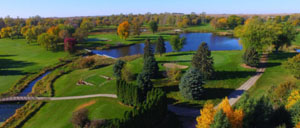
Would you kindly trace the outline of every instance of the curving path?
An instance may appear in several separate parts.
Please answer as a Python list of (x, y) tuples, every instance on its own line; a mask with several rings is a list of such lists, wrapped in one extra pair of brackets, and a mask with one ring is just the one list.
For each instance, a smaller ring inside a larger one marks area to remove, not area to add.
[[(229, 95), (228, 98), (230, 105), (234, 105), (240, 98), (244, 92), (250, 89), (262, 75), (264, 72), (266, 68), (265, 64), (267, 61), (267, 54), (263, 54), (260, 60), (260, 64), (258, 69), (256, 70), (256, 74), (249, 79), (243, 84)], [(196, 124), (196, 117), (200, 115), (200, 110), (198, 109), (185, 107), (181, 107), (172, 105), (170, 105), (169, 104), (168, 109), (178, 115), (183, 124), (183, 127), (188, 128), (194, 128)], [(218, 105), (213, 108), (217, 109)]]
[(21, 101), (51, 101), (62, 100), (66, 100), (83, 99), (88, 98), (103, 97), (116, 98), (118, 97), (114, 94), (93, 94), (95, 95), (90, 95), (76, 96), (60, 97), (36, 97), (24, 96), (20, 96), (10, 97), (2, 98), (1, 97), (0, 102), (4, 102)]

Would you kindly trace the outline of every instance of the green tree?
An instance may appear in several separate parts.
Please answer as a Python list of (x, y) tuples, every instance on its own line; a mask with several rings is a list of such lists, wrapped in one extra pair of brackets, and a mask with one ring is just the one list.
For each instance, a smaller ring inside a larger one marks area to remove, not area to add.
[(114, 75), (117, 79), (121, 79), (122, 78), (121, 73), (123, 72), (121, 72), (123, 68), (126, 63), (127, 62), (121, 61), (123, 60), (118, 60), (114, 65), (113, 69)]
[(156, 48), (155, 49), (156, 53), (160, 54), (160, 57), (164, 52), (165, 54), (166, 50), (164, 40), (162, 36), (159, 36), (157, 40)]
[(179, 35), (174, 35), (176, 36), (172, 36), (170, 42), (171, 45), (173, 50), (178, 52), (179, 51), (181, 50), (186, 43), (186, 38), (184, 37), (180, 38)]
[(149, 24), (149, 26), (153, 34), (158, 31), (158, 26), (157, 22), (153, 21), (152, 20)]
[(88, 35), (88, 31), (84, 29), (79, 28), (78, 27), (73, 35), (77, 40), (77, 41), (81, 43), (82, 42), (86, 39)]
[(153, 88), (153, 84), (150, 78), (151, 78), (150, 74), (147, 72), (144, 71), (140, 73), (137, 77), (137, 82), (138, 86), (142, 91), (144, 95), (145, 97), (147, 93), (147, 92), (151, 90)]
[(295, 78), (300, 79), (300, 54), (297, 55), (292, 58), (289, 58), (288, 61), (287, 60), (284, 64), (285, 68), (289, 70), (294, 76)]
[(157, 77), (157, 76), (159, 73), (159, 69), (158, 64), (154, 56), (150, 56), (146, 58), (144, 58), (144, 61), (143, 72), (145, 72), (149, 73), (150, 77), (153, 78)]
[(210, 124), (210, 128), (231, 128), (229, 120), (221, 108), (219, 111), (217, 111), (214, 117), (214, 119), (211, 125)]
[(299, 123), (300, 121), (300, 101), (299, 101), (295, 103), (289, 110), (291, 114), (292, 122), (294, 125), (294, 126), (298, 124), (296, 123)]
[(248, 65), (253, 67), (257, 67), (259, 63), (259, 55), (257, 51), (256, 52), (255, 48), (251, 47), (252, 48), (247, 48), (243, 56), (243, 59), (244, 63)]
[(232, 15), (227, 18), (228, 27), (231, 29), (233, 29), (238, 26), (243, 24), (244, 23), (244, 19), (241, 17), (234, 15)]
[(199, 47), (196, 53), (193, 57), (192, 61), (192, 65), (198, 69), (202, 74), (205, 80), (211, 78), (214, 72), (213, 63), (213, 58), (211, 56), (211, 52), (208, 47), (207, 43), (203, 42)]
[(183, 76), (181, 79), (179, 86), (180, 92), (184, 98), (192, 100), (199, 100), (201, 97), (204, 91), (202, 85), (203, 87), (203, 83), (204, 85), (203, 77), (199, 70), (193, 67), (191, 67)]
[(53, 51), (57, 49), (58, 43), (58, 36), (52, 35), (45, 33), (42, 34), (38, 36), (38, 41), (37, 39), (38, 44), (39, 44), (44, 47), (48, 50), (52, 50)]
[(292, 41), (294, 41), (297, 34), (296, 28), (290, 23), (278, 23), (280, 24), (275, 24), (275, 26), (273, 28), (276, 34), (277, 39), (272, 42), (274, 43), (272, 43), (274, 46), (276, 51), (280, 50), (278, 49), (284, 46), (290, 46)]
[(145, 41), (144, 54), (144, 59), (145, 59), (150, 56), (154, 56), (153, 53), (153, 51), (150, 43), (151, 43), (149, 39), (146, 39)]

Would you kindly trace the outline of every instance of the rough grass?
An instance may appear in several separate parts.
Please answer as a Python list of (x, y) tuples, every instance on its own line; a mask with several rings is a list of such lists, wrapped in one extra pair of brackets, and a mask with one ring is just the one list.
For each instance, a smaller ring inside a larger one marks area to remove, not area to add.
[(293, 45), (300, 46), (300, 33), (298, 34), (297, 35), (295, 39), (296, 40), (292, 42)]
[(47, 66), (53, 65), (59, 61), (58, 58), (61, 58), (67, 55), (65, 52), (55, 52), (47, 51), (40, 46), (36, 44), (32, 44), (28, 45), (25, 40), (21, 39), (12, 40), (10, 39), (0, 39), (0, 89), (0, 93), (5, 91), (10, 88), (13, 84), (25, 75), (28, 74), (32, 73), (36, 73), (40, 70)]

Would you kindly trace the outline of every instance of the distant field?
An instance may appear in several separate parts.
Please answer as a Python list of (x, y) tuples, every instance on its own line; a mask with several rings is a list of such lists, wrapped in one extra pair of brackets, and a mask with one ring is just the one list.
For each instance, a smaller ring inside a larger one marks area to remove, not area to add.
[(65, 52), (55, 52), (47, 51), (43, 48), (42, 47), (37, 45), (38, 44), (27, 44), (25, 40), (21, 39), (17, 39), (13, 40), (9, 39), (0, 39), (0, 82), (0, 93), (5, 91), (10, 88), (13, 84), (26, 74), (35, 73), (47, 66), (53, 65), (59, 61), (58, 59), (67, 55)]

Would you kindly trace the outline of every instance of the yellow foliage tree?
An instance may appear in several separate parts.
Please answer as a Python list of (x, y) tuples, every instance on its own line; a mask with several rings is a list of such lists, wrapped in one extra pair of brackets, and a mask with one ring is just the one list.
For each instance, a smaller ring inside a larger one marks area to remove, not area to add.
[(300, 128), (300, 122), (294, 127), (296, 128)]
[(300, 97), (299, 90), (294, 90), (294, 92), (293, 90), (288, 98), (288, 101), (285, 107), (288, 109), (293, 106), (296, 102), (300, 100)]
[(226, 115), (229, 120), (230, 124), (231, 124), (232, 128), (241, 128), (243, 124), (243, 119), (244, 115), (242, 110), (241, 109), (235, 110), (230, 106), (228, 98), (226, 96), (226, 98), (222, 100), (221, 104), (219, 105), (218, 109), (222, 109)]
[(214, 119), (214, 114), (215, 116), (216, 110), (214, 109), (214, 105), (210, 103), (206, 103), (204, 106), (204, 107), (200, 112), (200, 117), (199, 115), (196, 119), (197, 123), (196, 128), (209, 128)]
[(117, 29), (118, 35), (119, 35), (121, 39), (125, 39), (125, 40), (129, 37), (130, 31), (129, 32), (130, 28), (130, 25), (128, 21), (126, 21), (122, 22), (118, 27), (118, 31)]

